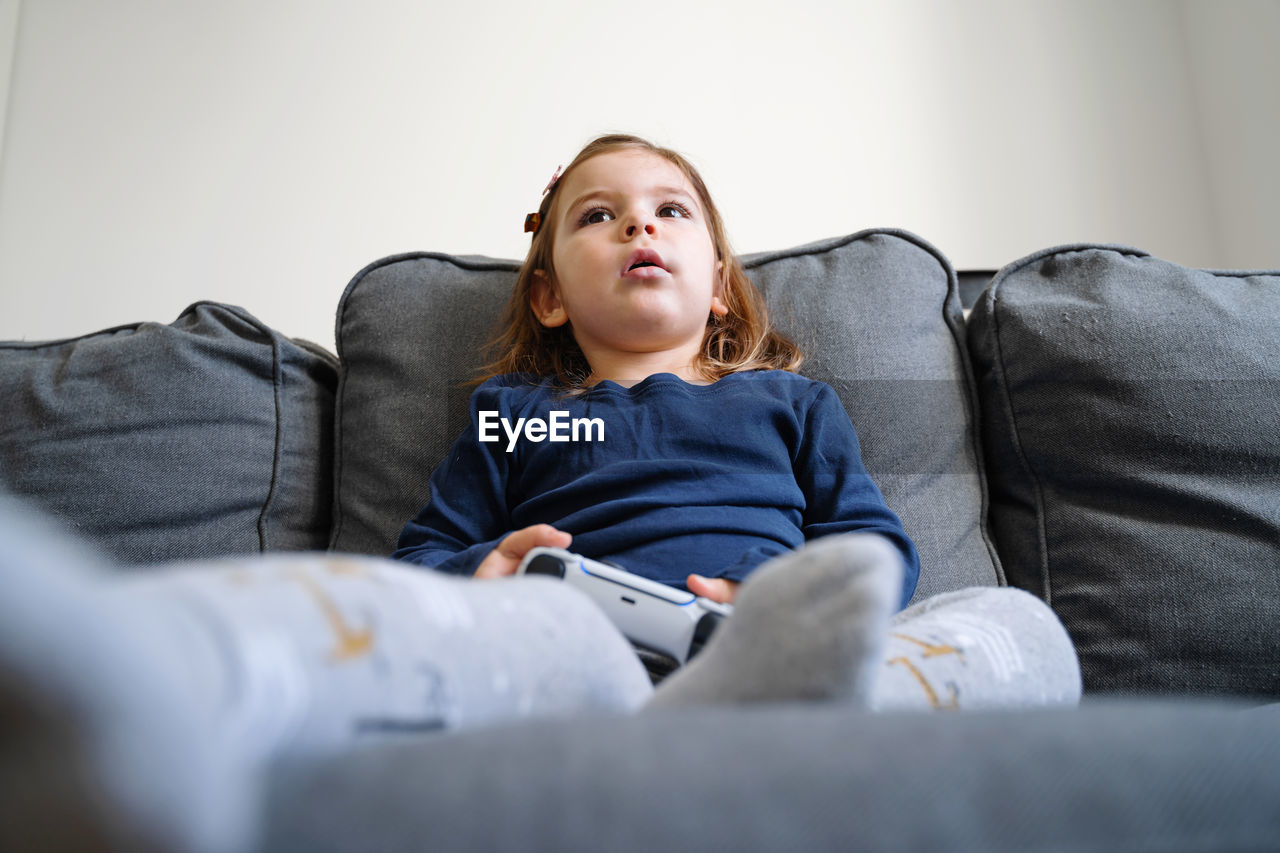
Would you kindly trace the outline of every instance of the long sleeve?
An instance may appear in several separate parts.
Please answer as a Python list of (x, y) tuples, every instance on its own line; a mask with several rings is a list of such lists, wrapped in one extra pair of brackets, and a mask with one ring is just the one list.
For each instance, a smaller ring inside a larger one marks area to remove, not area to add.
[(472, 575), (481, 561), (512, 528), (507, 501), (509, 458), (500, 443), (479, 441), (478, 413), (483, 410), (497, 410), (499, 406), (493, 387), (487, 384), (473, 393), (470, 403), (470, 425), (454, 443), (445, 459), (432, 474), (429, 484), (429, 502), (402, 530), (393, 558), (455, 574)]
[(802, 435), (794, 461), (796, 480), (805, 497), (802, 528), (806, 540), (846, 532), (872, 532), (884, 536), (897, 546), (903, 556), (904, 568), (902, 606), (909, 602), (917, 584), (920, 570), (918, 553), (896, 514), (890, 509), (862, 462), (859, 439), (835, 392), (829, 386), (821, 385), (805, 416)]

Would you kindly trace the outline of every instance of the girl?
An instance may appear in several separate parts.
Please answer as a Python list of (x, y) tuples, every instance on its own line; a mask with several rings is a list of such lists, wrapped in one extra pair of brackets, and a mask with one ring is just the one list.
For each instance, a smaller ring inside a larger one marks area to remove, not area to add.
[[(762, 299), (728, 246), (721, 219), (696, 170), (682, 156), (627, 135), (595, 139), (549, 187), (538, 213), (529, 217), (534, 237), (508, 305), (497, 358), (471, 401), (472, 428), (460, 437), (432, 478), (430, 503), (405, 527), (395, 557), (450, 572), (486, 578), (512, 574), (524, 554), (535, 545), (569, 546), (588, 557), (612, 560), (636, 573), (724, 602), (732, 600), (737, 585), (758, 565), (821, 536), (856, 531), (881, 534), (895, 545), (905, 566), (901, 602), (905, 605), (915, 587), (919, 569), (915, 548), (862, 465), (856, 433), (832, 389), (790, 372), (802, 361), (796, 346), (770, 327)], [(508, 424), (546, 418), (554, 411), (564, 412), (564, 422), (599, 423), (592, 441), (483, 441), (481, 413)]]
[[(862, 465), (857, 435), (832, 389), (792, 373), (802, 359), (794, 344), (770, 328), (761, 297), (728, 247), (722, 220), (698, 172), (683, 156), (635, 137), (616, 135), (593, 140), (548, 185), (538, 212), (525, 220), (533, 241), (508, 303), (495, 359), (471, 400), (471, 423), (430, 479), (430, 501), (403, 530), (395, 558), (457, 574), (490, 579), (514, 574), (527, 551), (541, 545), (566, 548), (736, 607), (734, 615), (704, 653), (661, 686), (652, 704), (831, 698), (882, 707), (958, 707), (963, 692), (965, 705), (1075, 700), (1080, 676), (1069, 641), (1049, 610), (1032, 597), (1010, 590), (973, 590), (937, 598), (898, 617), (899, 630), (888, 638), (889, 613), (909, 602), (920, 571), (915, 548)], [(599, 439), (553, 442), (540, 433), (522, 439), (508, 425), (549, 421), (559, 411), (564, 422), (600, 424)], [(1045, 668), (1032, 679), (1013, 632)], [(505, 423), (509, 441), (486, 440), (485, 421)], [(888, 642), (887, 671), (870, 665)]]
[[(105, 820), (182, 850), (244, 849), (251, 841), (254, 773), (281, 756), (346, 751), (358, 740), (412, 735), (532, 715), (805, 699), (881, 709), (1072, 704), (1080, 695), (1079, 668), (1069, 639), (1049, 609), (1032, 596), (1010, 589), (976, 589), (940, 596), (891, 616), (911, 595), (919, 568), (914, 548), (860, 463), (856, 435), (830, 389), (787, 371), (800, 363), (794, 347), (767, 326), (760, 300), (727, 247), (718, 215), (698, 175), (682, 158), (632, 138), (606, 137), (583, 149), (531, 219), (535, 238), (509, 307), (504, 353), (472, 398), (473, 424), (432, 478), (431, 503), (406, 527), (397, 557), (481, 578), (511, 575), (529, 548), (548, 544), (617, 560), (631, 570), (734, 605), (734, 612), (695, 659), (654, 689), (632, 649), (594, 604), (567, 584), (534, 576), (478, 583), (385, 560), (327, 554), (272, 556), (120, 576), (0, 494), (0, 696), (34, 694), (66, 712), (101, 790), (89, 798), (118, 810)], [(483, 441), (478, 429), (482, 412), (509, 419), (546, 417), (553, 407), (604, 424), (602, 442)]]

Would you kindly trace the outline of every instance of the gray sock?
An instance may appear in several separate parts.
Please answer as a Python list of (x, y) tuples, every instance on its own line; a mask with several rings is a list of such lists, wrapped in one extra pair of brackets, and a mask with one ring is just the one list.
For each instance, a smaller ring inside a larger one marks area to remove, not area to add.
[(809, 700), (833, 700), (865, 705), (892, 614), (901, 596), (902, 560), (896, 549), (882, 537), (868, 534), (848, 534), (820, 539), (791, 554), (776, 558), (754, 572), (740, 588), (732, 616), (719, 627), (704, 651), (659, 685), (648, 707), (659, 708), (692, 705)]
[(989, 709), (1076, 705), (1081, 697), (1082, 683), (1077, 656), (1069, 636), (1051, 609), (1036, 597), (1018, 589), (980, 587), (934, 596), (894, 616), (880, 669), (871, 694), (871, 708), (880, 711), (919, 709)]

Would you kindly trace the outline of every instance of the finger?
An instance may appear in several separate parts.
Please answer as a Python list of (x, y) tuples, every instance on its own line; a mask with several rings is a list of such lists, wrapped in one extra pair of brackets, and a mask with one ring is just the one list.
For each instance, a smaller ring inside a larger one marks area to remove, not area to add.
[(485, 557), (474, 573), (474, 577), (480, 579), (490, 579), (508, 576), (515, 574), (518, 568), (518, 561), (503, 556), (495, 550)]
[(724, 602), (727, 593), (726, 582), (720, 579), (711, 579), (696, 575), (691, 576), (692, 583), (689, 584), (690, 590), (697, 595), (719, 602)]
[(545, 523), (523, 528), (510, 534), (501, 541), (497, 547), (498, 552), (508, 558), (519, 560), (530, 550), (535, 547), (567, 547), (571, 541), (572, 536)]
[(692, 573), (687, 579), (686, 584), (691, 592), (699, 596), (707, 598), (720, 603), (731, 604), (736, 594), (738, 586), (737, 582), (716, 578), (707, 578)]

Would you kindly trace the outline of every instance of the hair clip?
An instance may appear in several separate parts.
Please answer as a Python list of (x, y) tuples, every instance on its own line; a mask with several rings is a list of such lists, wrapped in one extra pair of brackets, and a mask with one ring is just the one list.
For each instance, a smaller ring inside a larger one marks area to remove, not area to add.
[(561, 176), (563, 167), (562, 165), (556, 167), (556, 169), (543, 191), (543, 195), (545, 195), (553, 189)]
[[(540, 214), (535, 212), (527, 215), (524, 224), (524, 233), (536, 233), (541, 223), (541, 218)], [(543, 191), (542, 195), (546, 196), (555, 186), (562, 174), (563, 166), (559, 165), (556, 169)]]

